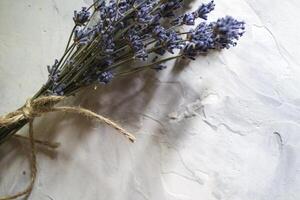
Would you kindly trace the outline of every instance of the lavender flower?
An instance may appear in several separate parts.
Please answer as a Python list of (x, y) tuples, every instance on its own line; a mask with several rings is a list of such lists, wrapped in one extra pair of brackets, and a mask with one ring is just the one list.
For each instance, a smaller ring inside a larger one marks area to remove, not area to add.
[(140, 9), (138, 9), (136, 19), (137, 17), (137, 21), (141, 23), (146, 23), (151, 21), (153, 17), (153, 16), (149, 14), (152, 10), (153, 8), (151, 3), (146, 3), (142, 5)]
[(94, 30), (93, 30), (89, 28), (85, 29), (86, 28), (77, 28), (76, 30), (75, 28), (74, 35), (74, 41), (81, 45), (84, 45), (88, 44), (92, 41), (94, 34)]
[(195, 15), (192, 13), (186, 13), (188, 14), (184, 14), (182, 18), (182, 24), (190, 25), (194, 25), (195, 21)]
[(132, 4), (133, 3), (127, 0), (121, 0), (118, 5), (119, 9), (118, 7), (118, 12), (121, 14), (125, 13), (127, 11), (131, 8)]
[(130, 44), (130, 45), (134, 51), (136, 57), (142, 60), (146, 60), (148, 58), (148, 54), (147, 54), (142, 41), (140, 37), (135, 29), (131, 29), (127, 34), (127, 38)]
[(80, 26), (84, 24), (88, 20), (90, 16), (90, 12), (86, 10), (88, 9), (86, 7), (82, 7), (82, 10), (78, 12), (76, 11), (74, 11), (74, 15), (73, 20), (74, 21), (76, 25)]
[(157, 37), (159, 41), (164, 41), (168, 39), (167, 32), (163, 26), (159, 25), (158, 25), (154, 27), (153, 32), (154, 36), (155, 36)]
[(49, 80), (53, 82), (54, 83), (55, 83), (59, 80), (60, 74), (60, 70), (58, 70), (59, 65), (59, 61), (56, 59), (55, 58), (55, 62), (50, 68), (49, 64), (47, 67), (49, 75)]
[(220, 49), (229, 48), (236, 45), (236, 41), (244, 34), (245, 24), (244, 22), (240, 22), (229, 16), (219, 19), (215, 22), (208, 24), (205, 22), (200, 23), (195, 29), (190, 31), (189, 41), (184, 48), (183, 53), (186, 57), (193, 59), (199, 54), (206, 53), (210, 50), (215, 49)]
[(184, 25), (182, 24), (189, 25), (194, 25), (197, 18), (201, 18), (205, 20), (207, 20), (207, 14), (214, 10), (215, 6), (214, 2), (213, 0), (207, 4), (203, 4), (195, 11), (191, 13), (187, 13), (183, 15), (178, 17), (174, 20), (172, 22), (173, 25)]
[(213, 0), (207, 4), (203, 4), (194, 12), (193, 13), (196, 18), (201, 18), (205, 20), (207, 20), (207, 14), (214, 10), (215, 7), (214, 0)]
[(157, 48), (156, 51), (157, 53), (161, 55), (164, 54), (165, 51), (163, 50), (166, 50), (171, 53), (175, 53), (172, 51), (175, 49), (181, 49), (183, 46), (183, 41), (181, 37), (175, 32), (171, 30), (167, 30), (163, 27), (159, 25), (153, 29), (153, 34), (157, 37), (158, 41), (155, 46), (157, 47), (161, 46), (161, 48)]
[(58, 64), (59, 62), (56, 58), (54, 64), (50, 67), (48, 64), (47, 69), (50, 77), (53, 76), (53, 75), (57, 69), (59, 65)]
[(108, 37), (107, 41), (103, 43), (104, 51), (104, 53), (109, 54), (113, 53), (115, 48), (115, 43), (114, 45), (113, 39)]
[(215, 35), (214, 41), (214, 45), (216, 49), (220, 49), (229, 48), (232, 46), (236, 46), (237, 42), (236, 42), (244, 33), (245, 28), (245, 24), (243, 21), (239, 21), (230, 16), (225, 17), (217, 20), (217, 22), (211, 24), (212, 27)]
[(196, 56), (200, 53), (207, 53), (209, 49), (213, 49), (214, 45), (214, 39), (213, 32), (210, 25), (205, 22), (201, 22), (195, 29), (190, 31), (189, 39), (189, 43), (185, 46), (183, 50), (183, 54), (187, 57), (191, 59), (195, 59)]
[(66, 87), (66, 85), (64, 83), (60, 84), (54, 83), (53, 87), (52, 88), (52, 93), (51, 91), (52, 95), (60, 96), (63, 96), (65, 94), (64, 91)]
[(108, 71), (103, 71), (105, 72), (101, 72), (98, 76), (97, 79), (99, 83), (101, 83), (108, 84), (113, 78), (113, 73)]
[(109, 3), (109, 4), (106, 8), (106, 17), (110, 19), (112, 19), (116, 17), (117, 11), (117, 5), (115, 1), (114, 0), (110, 0)]

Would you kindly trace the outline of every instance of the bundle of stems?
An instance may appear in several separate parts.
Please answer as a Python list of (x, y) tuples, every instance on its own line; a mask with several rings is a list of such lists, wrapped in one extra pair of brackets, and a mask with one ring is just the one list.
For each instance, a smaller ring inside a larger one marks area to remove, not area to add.
[[(207, 22), (207, 14), (214, 10), (215, 6), (214, 1), (209, 2), (201, 5), (195, 10), (191, 12), (182, 14), (180, 9), (183, 4), (183, 0), (110, 0), (109, 2), (102, 0), (97, 0), (88, 8), (84, 7), (79, 11), (75, 11), (73, 20), (75, 24), (72, 30), (64, 52), (61, 58), (55, 61), (54, 65), (48, 66), (49, 76), (48, 80), (32, 98), (35, 99), (44, 96), (56, 95), (59, 96), (68, 96), (76, 94), (80, 90), (90, 85), (99, 84), (106, 84), (115, 78), (138, 72), (145, 70), (154, 70), (159, 71), (167, 67), (163, 64), (168, 61), (179, 58), (190, 59), (194, 60), (199, 55), (206, 54), (213, 50), (219, 50), (236, 45), (236, 41), (244, 34), (244, 22), (235, 19), (229, 16), (224, 17), (212, 22)], [(0, 144), (6, 141), (20, 129), (28, 123), (28, 119), (24, 118), (15, 123), (5, 126), (0, 127)], [(192, 26), (187, 32), (184, 28), (188, 26)]]

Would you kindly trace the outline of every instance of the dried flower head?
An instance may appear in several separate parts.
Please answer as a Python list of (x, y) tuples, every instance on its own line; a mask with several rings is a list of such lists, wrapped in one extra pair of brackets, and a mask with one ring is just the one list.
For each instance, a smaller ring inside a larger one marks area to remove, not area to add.
[[(74, 18), (75, 26), (71, 35), (73, 38), (73, 43), (69, 42), (67, 46), (66, 51), (62, 58), (49, 68), (49, 79), (46, 91), (51, 94), (62, 95), (71, 95), (83, 86), (99, 83), (108, 83), (115, 77), (132, 73), (146, 69), (155, 69), (158, 71), (167, 67), (164, 63), (170, 60), (181, 57), (194, 59), (200, 54), (206, 54), (211, 50), (228, 48), (236, 45), (236, 41), (244, 34), (244, 23), (228, 16), (211, 23), (206, 22), (209, 13), (214, 10), (215, 4), (213, 0), (207, 3), (200, 5), (195, 11), (178, 16), (176, 11), (183, 6), (183, 0), (97, 0), (94, 5), (88, 8), (83, 7), (79, 12), (74, 11)], [(184, 25), (193, 26), (199, 18), (203, 21), (187, 32), (180, 31), (179, 27)], [(91, 16), (95, 16), (97, 21), (91, 20)], [(156, 55), (155, 60), (148, 59)], [(91, 14), (91, 8), (95, 9)], [(172, 23), (165, 23), (166, 20)], [(169, 54), (176, 54), (172, 56)]]

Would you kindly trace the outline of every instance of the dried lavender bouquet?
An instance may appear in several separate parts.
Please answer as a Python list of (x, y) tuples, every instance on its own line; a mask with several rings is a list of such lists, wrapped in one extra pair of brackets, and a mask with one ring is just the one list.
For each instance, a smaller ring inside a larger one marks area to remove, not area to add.
[[(194, 11), (189, 13), (180, 14), (180, 9), (183, 4), (183, 0), (111, 0), (107, 2), (104, 0), (96, 0), (95, 3), (88, 8), (84, 7), (79, 11), (75, 11), (73, 20), (75, 24), (63, 55), (59, 60), (55, 60), (54, 66), (48, 66), (49, 76), (48, 80), (32, 98), (35, 99), (44, 96), (56, 95), (59, 96), (69, 96), (74, 94), (79, 90), (87, 86), (100, 83), (107, 84), (115, 77), (125, 76), (129, 74), (151, 69), (159, 71), (167, 67), (163, 64), (170, 60), (180, 58), (190, 59), (194, 60), (198, 55), (206, 54), (213, 50), (219, 50), (235, 46), (238, 39), (243, 35), (245, 27), (243, 22), (228, 16), (219, 19), (213, 22), (207, 22), (207, 16), (215, 7), (214, 0), (202, 5)], [(30, 121), (26, 118), (22, 118), (15, 123), (5, 126), (0, 126), (0, 144), (4, 142)], [(193, 26), (187, 31), (183, 31), (185, 26)], [(201, 22), (195, 25), (196, 20)]]

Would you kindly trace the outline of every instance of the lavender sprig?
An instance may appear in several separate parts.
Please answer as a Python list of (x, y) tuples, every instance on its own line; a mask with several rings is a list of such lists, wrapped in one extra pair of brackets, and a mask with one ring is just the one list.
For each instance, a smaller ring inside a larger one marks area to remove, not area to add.
[(198, 9), (191, 13), (187, 13), (178, 17), (173, 20), (172, 24), (175, 25), (194, 25), (197, 18), (200, 18), (204, 20), (207, 20), (208, 16), (207, 16), (210, 12), (214, 10), (215, 7), (214, 0), (213, 0), (206, 4), (202, 4)]

